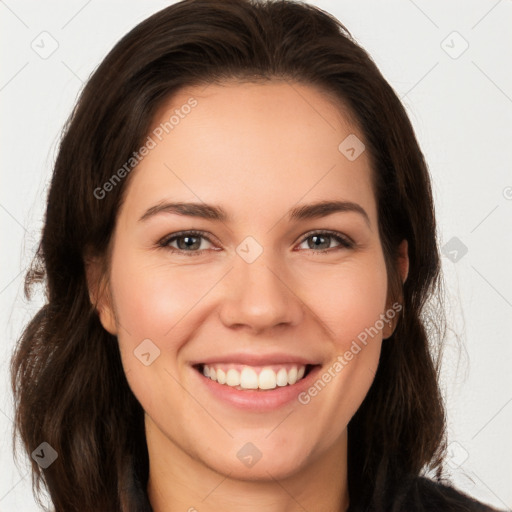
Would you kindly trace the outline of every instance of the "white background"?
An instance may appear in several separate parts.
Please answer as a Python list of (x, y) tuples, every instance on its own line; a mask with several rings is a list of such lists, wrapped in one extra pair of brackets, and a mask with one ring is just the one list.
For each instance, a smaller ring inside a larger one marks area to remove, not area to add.
[[(407, 108), (432, 174), (441, 246), (456, 236), (469, 252), (455, 262), (443, 256), (450, 330), (443, 369), (443, 389), (448, 406), (451, 475), (457, 487), (500, 509), (512, 509), (512, 356), (512, 71), (512, 1), (440, 0), (349, 1), (325, 0), (311, 2), (336, 16), (372, 56)], [(23, 275), (41, 231), (44, 203), (61, 129), (85, 81), (116, 42), (136, 24), (172, 2), (160, 0), (57, 0), (50, 1), (0, 0), (0, 28), (1, 40), (0, 97), (2, 140), (0, 202), (0, 310), (2, 331), (0, 368), (0, 512), (38, 510), (32, 497), (27, 455), (18, 469), (13, 462), (11, 439), (13, 410), (8, 367), (14, 344), (22, 328), (42, 302), (40, 297), (30, 304), (23, 297)], [(30, 45), (42, 45), (49, 50), (53, 39), (59, 44), (55, 52), (43, 60)]]

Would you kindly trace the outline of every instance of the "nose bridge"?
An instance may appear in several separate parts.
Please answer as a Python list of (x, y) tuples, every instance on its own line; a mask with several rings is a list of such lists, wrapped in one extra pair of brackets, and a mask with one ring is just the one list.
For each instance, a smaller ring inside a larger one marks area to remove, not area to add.
[(236, 325), (244, 325), (256, 330), (261, 330), (273, 327), (283, 323), (294, 324), (299, 323), (302, 313), (301, 302), (293, 292), (292, 283), (287, 283), (285, 274), (281, 270), (270, 249), (259, 250), (250, 239), (246, 245), (243, 241), (237, 249), (237, 255), (234, 263), (234, 267), (230, 273), (226, 285), (227, 291), (221, 309), (221, 316), (224, 323), (229, 326)]

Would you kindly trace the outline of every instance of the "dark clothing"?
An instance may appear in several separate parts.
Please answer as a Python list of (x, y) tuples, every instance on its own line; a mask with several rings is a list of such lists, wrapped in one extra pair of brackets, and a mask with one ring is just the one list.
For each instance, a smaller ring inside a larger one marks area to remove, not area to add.
[[(392, 502), (384, 505), (377, 508), (378, 512), (505, 512), (505, 509), (499, 510), (480, 502), (458, 490), (446, 484), (439, 483), (424, 477), (418, 477), (402, 491), (392, 498)], [(362, 507), (350, 506), (347, 512), (376, 512), (376, 506)]]
[(417, 492), (420, 496), (425, 511), (429, 511), (458, 510), (465, 510), (473, 512), (496, 512), (496, 509), (478, 501), (458, 490), (450, 486), (435, 482), (426, 478), (418, 478)]

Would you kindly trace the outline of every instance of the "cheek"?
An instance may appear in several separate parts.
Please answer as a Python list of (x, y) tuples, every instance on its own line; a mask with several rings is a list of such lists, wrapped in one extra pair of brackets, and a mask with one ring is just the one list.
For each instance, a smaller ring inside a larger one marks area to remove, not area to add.
[(377, 262), (366, 272), (348, 272), (331, 280), (324, 295), (315, 292), (317, 303), (322, 306), (315, 310), (324, 324), (328, 326), (332, 342), (331, 359), (324, 367), (309, 389), (299, 396), (300, 410), (309, 417), (314, 417), (316, 426), (308, 425), (308, 432), (303, 434), (322, 438), (322, 446), (326, 448), (332, 445), (357, 411), (368, 392), (374, 379), (378, 367), (382, 343), (382, 322), (381, 317), (385, 310), (387, 286), (386, 272)]
[(211, 275), (190, 267), (172, 267), (168, 263), (148, 264), (143, 258), (127, 257), (113, 261), (113, 270), (111, 278), (114, 292), (117, 316), (119, 321), (133, 337), (154, 337), (159, 340), (165, 338), (197, 304), (199, 299), (206, 293), (213, 283)]
[(327, 329), (331, 338), (336, 343), (338, 351), (345, 351), (352, 341), (367, 329), (374, 327), (381, 314), (385, 311), (387, 291), (387, 276), (383, 257), (376, 253), (372, 257), (355, 259), (330, 268), (310, 268), (307, 280), (302, 278), (301, 285), (302, 293), (301, 297), (311, 308)]
[[(373, 381), (378, 366), (382, 342), (382, 316), (385, 312), (387, 291), (387, 275), (383, 255), (374, 253), (374, 257), (351, 261), (329, 272), (318, 273), (304, 290), (310, 304), (315, 304), (314, 310), (317, 316), (328, 329), (332, 345), (332, 359), (325, 366), (313, 385), (304, 395), (300, 401), (321, 424), (346, 425), (361, 404)], [(338, 432), (334, 428), (328, 435), (336, 436)], [(320, 286), (312, 286), (313, 282)]]
[[(118, 326), (118, 341), (123, 367), (130, 387), (145, 410), (156, 417), (161, 416), (168, 422), (166, 410), (176, 410), (180, 407), (179, 400), (171, 397), (180, 397), (181, 389), (175, 379), (181, 380), (178, 365), (180, 349), (190, 334), (189, 318), (194, 318), (192, 312), (200, 299), (212, 285), (212, 277), (198, 275), (191, 267), (187, 269), (172, 268), (166, 262), (155, 265), (135, 252), (123, 251), (122, 244), (118, 244), (112, 259), (111, 283)], [(145, 365), (143, 355), (149, 352)]]

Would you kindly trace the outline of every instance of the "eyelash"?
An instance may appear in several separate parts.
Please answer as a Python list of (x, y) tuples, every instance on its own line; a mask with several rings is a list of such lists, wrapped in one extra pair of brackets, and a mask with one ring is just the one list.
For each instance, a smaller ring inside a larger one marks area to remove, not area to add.
[[(209, 249), (204, 249), (197, 251), (188, 251), (168, 246), (172, 241), (189, 236), (192, 237), (201, 237), (213, 244), (213, 242), (201, 231), (191, 230), (174, 233), (172, 235), (165, 237), (158, 242), (158, 247), (166, 249), (174, 253), (178, 253), (188, 256), (196, 256), (202, 254)], [(327, 236), (334, 239), (339, 242), (340, 246), (316, 251), (312, 249), (312, 252), (316, 252), (320, 254), (330, 253), (334, 250), (339, 249), (349, 249), (354, 247), (356, 245), (351, 240), (337, 232), (326, 230), (319, 230), (307, 233), (304, 235), (299, 245), (306, 241), (310, 237), (319, 235), (322, 236)]]

